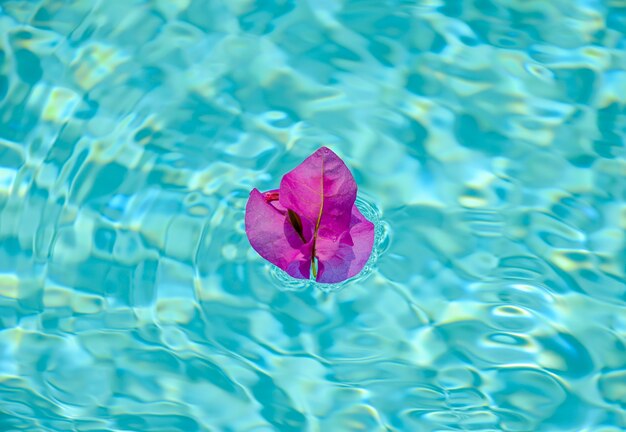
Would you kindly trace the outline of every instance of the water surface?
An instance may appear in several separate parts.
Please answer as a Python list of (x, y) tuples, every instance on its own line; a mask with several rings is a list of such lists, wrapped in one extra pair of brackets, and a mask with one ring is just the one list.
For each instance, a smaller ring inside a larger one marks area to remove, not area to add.
[[(4, 1), (0, 1), (0, 429), (4, 431), (572, 431), (617, 432), (626, 428), (626, 150), (626, 8), (620, 0), (556, 0), (550, 1), (302, 0)], [(323, 144), (333, 148), (353, 170), (363, 201), (379, 219), (380, 235), (376, 259), (363, 276), (330, 290), (286, 282), (249, 247), (243, 228), (243, 211), (250, 188), (275, 189), (282, 175)]]

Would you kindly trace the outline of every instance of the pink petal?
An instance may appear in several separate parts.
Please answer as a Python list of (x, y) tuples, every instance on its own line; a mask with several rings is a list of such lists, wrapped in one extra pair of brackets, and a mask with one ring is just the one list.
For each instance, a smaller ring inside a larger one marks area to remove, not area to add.
[(297, 167), (285, 175), (281, 181), (279, 201), (283, 207), (295, 211), (303, 220), (305, 219), (315, 226), (319, 222), (318, 234), (331, 238), (336, 239), (350, 227), (351, 210), (356, 198), (357, 186), (351, 173), (343, 161), (328, 148), (322, 147), (306, 159)]
[(267, 202), (282, 213), (282, 214), (286, 214), (287, 210), (281, 203), (280, 205), (279, 196), (279, 191), (280, 190), (276, 189), (275, 190), (271, 190), (266, 192), (263, 192), (262, 195), (265, 201)]
[[(245, 226), (247, 235), (251, 245), (263, 258), (285, 271), (294, 278), (309, 279), (310, 274), (312, 247), (312, 241), (304, 243), (284, 214), (265, 199), (264, 195), (255, 188), (251, 192), (246, 206), (245, 217)], [(308, 232), (312, 232), (312, 227), (308, 223), (305, 228)]]
[(319, 267), (317, 281), (323, 283), (337, 283), (357, 275), (363, 269), (371, 254), (374, 241), (374, 224), (366, 219), (354, 204), (352, 208), (349, 232), (345, 232), (339, 238), (335, 239), (319, 236), (316, 243), (316, 255), (318, 259)]
[(374, 239), (374, 225), (363, 216), (354, 204), (356, 197), (356, 184), (350, 171), (339, 157), (328, 148), (322, 147), (282, 178), (280, 189), (261, 193), (255, 188), (251, 193), (246, 209), (246, 231), (252, 247), (263, 257), (296, 278), (309, 279), (313, 250), (320, 268), (316, 281), (323, 283), (337, 283), (354, 276), (362, 270), (371, 255)]

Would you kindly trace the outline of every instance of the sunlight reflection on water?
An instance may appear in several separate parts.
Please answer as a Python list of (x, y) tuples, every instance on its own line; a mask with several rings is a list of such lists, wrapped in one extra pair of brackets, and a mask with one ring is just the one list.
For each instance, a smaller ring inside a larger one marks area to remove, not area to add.
[[(626, 211), (624, 128), (626, 121), (626, 10), (616, 1), (335, 1), (71, 1), (0, 1), (0, 430), (14, 431), (116, 430), (135, 431), (427, 431), (460, 430), (614, 432), (625, 429)], [(346, 161), (358, 184), (360, 210), (377, 225), (375, 253), (362, 274), (337, 286), (290, 280), (262, 260), (249, 246), (242, 221), (250, 189), (271, 190), (283, 175), (324, 144)]]

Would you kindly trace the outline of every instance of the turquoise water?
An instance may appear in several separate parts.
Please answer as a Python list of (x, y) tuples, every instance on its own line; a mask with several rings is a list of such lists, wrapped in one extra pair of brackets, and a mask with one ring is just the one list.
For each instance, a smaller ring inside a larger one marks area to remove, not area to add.
[[(301, 0), (0, 1), (0, 431), (520, 431), (615, 432), (626, 429), (626, 4), (619, 0)], [(282, 175), (324, 144), (342, 156), (359, 182), (360, 205), (378, 226), (376, 252), (364, 273), (348, 283), (327, 287), (291, 281), (260, 258), (249, 246), (243, 228), (243, 211), (250, 188), (275, 189)]]

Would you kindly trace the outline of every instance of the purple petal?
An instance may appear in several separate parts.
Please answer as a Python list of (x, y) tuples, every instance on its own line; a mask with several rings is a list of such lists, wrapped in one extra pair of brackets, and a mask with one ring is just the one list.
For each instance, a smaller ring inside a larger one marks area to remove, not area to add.
[(319, 236), (316, 242), (316, 255), (318, 259), (319, 267), (317, 281), (323, 283), (337, 283), (357, 275), (363, 269), (371, 254), (374, 241), (374, 224), (366, 219), (354, 204), (352, 208), (349, 232), (346, 232), (336, 239)]
[(353, 176), (342, 160), (328, 148), (322, 147), (306, 159), (298, 166), (283, 177), (280, 186), (280, 202), (283, 207), (295, 211), (303, 220), (305, 219), (314, 226), (319, 225), (318, 234), (331, 238), (336, 239), (350, 227), (351, 210), (356, 198), (357, 187)]
[[(267, 202), (263, 195), (256, 188), (251, 191), (246, 207), (245, 216), (246, 232), (251, 245), (262, 257), (283, 270), (293, 277), (303, 279), (309, 279), (310, 274), (312, 247), (312, 240), (305, 244), (299, 236), (283, 212)], [(310, 233), (312, 229), (308, 224), (306, 228)]]

